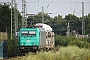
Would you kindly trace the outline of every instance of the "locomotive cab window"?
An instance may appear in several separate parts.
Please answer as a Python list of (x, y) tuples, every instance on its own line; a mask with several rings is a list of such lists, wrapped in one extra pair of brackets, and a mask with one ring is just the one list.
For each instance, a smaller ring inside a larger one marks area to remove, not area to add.
[(23, 36), (27, 36), (28, 35), (28, 31), (22, 31), (21, 35)]
[(36, 31), (29, 31), (29, 36), (36, 36)]
[(36, 31), (22, 31), (21, 35), (24, 36), (36, 36)]

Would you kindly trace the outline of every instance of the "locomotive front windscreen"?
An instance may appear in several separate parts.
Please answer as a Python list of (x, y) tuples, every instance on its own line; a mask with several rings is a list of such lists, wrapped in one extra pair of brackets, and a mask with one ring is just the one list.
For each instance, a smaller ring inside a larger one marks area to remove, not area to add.
[(36, 31), (22, 31), (21, 35), (24, 36), (36, 36)]

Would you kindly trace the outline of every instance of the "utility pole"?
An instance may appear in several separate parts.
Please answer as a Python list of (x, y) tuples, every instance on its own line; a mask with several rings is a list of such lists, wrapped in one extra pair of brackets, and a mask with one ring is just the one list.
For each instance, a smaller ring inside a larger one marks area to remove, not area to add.
[(44, 7), (42, 5), (42, 23), (44, 23)]
[(22, 0), (22, 28), (25, 28), (27, 25), (27, 20), (26, 16), (27, 12), (26, 5), (26, 0)]
[(85, 25), (84, 14), (84, 3), (82, 1), (82, 36), (86, 35), (85, 34)]
[(12, 39), (12, 7), (13, 1), (11, 1), (11, 41)]

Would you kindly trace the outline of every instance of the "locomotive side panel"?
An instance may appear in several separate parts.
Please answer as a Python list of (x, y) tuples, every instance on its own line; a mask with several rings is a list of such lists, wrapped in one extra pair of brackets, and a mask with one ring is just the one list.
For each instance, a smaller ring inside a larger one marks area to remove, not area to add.
[(40, 48), (45, 48), (46, 46), (46, 32), (42, 31), (40, 33)]

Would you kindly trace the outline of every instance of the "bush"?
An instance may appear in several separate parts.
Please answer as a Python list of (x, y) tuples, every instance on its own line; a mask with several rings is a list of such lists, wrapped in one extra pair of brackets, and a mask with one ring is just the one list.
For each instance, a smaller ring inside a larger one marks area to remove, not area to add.
[(81, 48), (90, 48), (90, 38), (77, 38), (73, 36), (64, 36), (56, 35), (55, 38), (55, 45), (57, 46), (58, 45), (62, 46), (75, 45)]
[(16, 56), (17, 55), (19, 50), (18, 49), (19, 45), (18, 44), (18, 40), (8, 40), (8, 57)]

